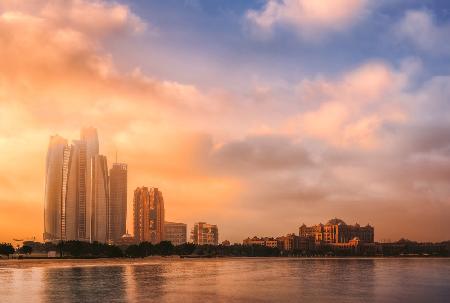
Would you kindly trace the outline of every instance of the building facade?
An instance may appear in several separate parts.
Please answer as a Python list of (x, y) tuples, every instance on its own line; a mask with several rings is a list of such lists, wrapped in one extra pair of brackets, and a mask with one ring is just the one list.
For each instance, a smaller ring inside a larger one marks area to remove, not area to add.
[(67, 168), (64, 167), (68, 161), (68, 149), (67, 140), (57, 135), (50, 138), (46, 160), (44, 210), (44, 241), (57, 241), (63, 239), (65, 226), (64, 222), (65, 208), (64, 198), (67, 190)]
[(113, 242), (120, 240), (122, 236), (126, 234), (127, 203), (127, 164), (123, 163), (114, 163), (110, 171), (110, 186), (109, 229), (109, 239)]
[(85, 189), (85, 204), (80, 204), (79, 229), (79, 234), (80, 240), (91, 241), (93, 237), (92, 222), (94, 207), (92, 204), (93, 200), (92, 194), (93, 190), (91, 186), (93, 182), (91, 181), (92, 172), (91, 172), (93, 164), (92, 162), (95, 156), (99, 155), (99, 144), (97, 130), (92, 127), (86, 127), (81, 129), (80, 135), (80, 139), (85, 145), (85, 160), (80, 162), (80, 165), (85, 165), (85, 176), (80, 175), (80, 183), (84, 177)]
[[(106, 156), (100, 155), (96, 128), (82, 128), (79, 140), (74, 140), (72, 144), (68, 145), (67, 140), (59, 136), (51, 136), (47, 155), (46, 168), (46, 179), (44, 205), (44, 241), (56, 242), (62, 240), (71, 240), (109, 242), (110, 236), (110, 231), (112, 227), (110, 223), (109, 180)], [(125, 190), (125, 209), (126, 207), (126, 188)]]
[(252, 238), (248, 238), (243, 240), (243, 245), (250, 245), (248, 246), (254, 245), (258, 245), (275, 248), (278, 247), (278, 240), (270, 237), (265, 237), (259, 238), (255, 236)]
[(164, 239), (165, 241), (169, 241), (175, 246), (183, 244), (187, 242), (187, 225), (183, 223), (165, 222), (164, 226), (165, 236), (164, 234)]
[(280, 237), (277, 238), (278, 243), (278, 247), (280, 250), (287, 251), (291, 252), (299, 249), (299, 245), (300, 241), (299, 242), (300, 237), (294, 234), (288, 234), (288, 235)]
[(82, 240), (86, 241), (89, 240), (86, 231), (86, 222), (88, 219), (86, 213), (86, 201), (87, 197), (86, 184), (87, 165), (86, 158), (86, 145), (85, 141), (79, 140), (74, 140), (71, 146), (71, 154), (69, 163), (68, 186), (66, 198), (66, 227), (65, 240)]
[(219, 240), (219, 236), (218, 229), (217, 225), (208, 224), (204, 222), (198, 222), (200, 223), (195, 223), (195, 224), (191, 231), (191, 239), (194, 244), (203, 245), (218, 245)]
[(365, 226), (361, 226), (358, 224), (352, 225), (348, 225), (342, 220), (336, 218), (329, 221), (325, 225), (321, 224), (308, 227), (304, 223), (299, 229), (299, 237), (313, 237), (316, 243), (334, 244), (339, 243), (347, 243), (357, 237), (361, 243), (374, 243), (374, 227), (370, 226), (369, 224)]
[(108, 242), (109, 238), (108, 228), (109, 226), (109, 187), (108, 168), (106, 156), (100, 155), (96, 155), (92, 158), (91, 173), (91, 208), (91, 229), (90, 240), (91, 242), (95, 241), (103, 243)]
[(156, 188), (139, 187), (134, 192), (133, 206), (134, 224), (134, 236), (137, 243), (146, 241), (155, 244), (161, 242), (164, 238), (164, 202), (162, 193)]

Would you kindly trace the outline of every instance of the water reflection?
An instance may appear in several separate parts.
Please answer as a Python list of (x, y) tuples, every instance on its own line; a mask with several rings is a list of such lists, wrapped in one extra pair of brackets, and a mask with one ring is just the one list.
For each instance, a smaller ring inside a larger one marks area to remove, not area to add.
[(332, 301), (336, 298), (344, 298), (348, 302), (373, 302), (375, 283), (375, 261), (371, 259), (357, 260), (346, 259), (338, 260), (326, 260), (319, 259), (315, 260), (302, 260), (298, 262), (291, 262), (290, 271), (290, 275), (297, 284), (296, 296), (307, 299), (306, 302), (314, 302), (319, 293), (321, 300), (328, 301)]
[(25, 299), (34, 302), (41, 302), (42, 290), (41, 284), (42, 282), (42, 269), (36, 268), (28, 268), (20, 270), (16, 269), (0, 269), (0, 302), (20, 302)]
[(126, 295), (126, 287), (124, 277), (124, 266), (85, 266), (87, 267), (52, 268), (46, 269), (43, 278), (45, 282), (45, 302), (54, 302), (59, 301), (63, 298), (66, 302), (120, 302), (125, 301)]
[(24, 266), (20, 268), (0, 268), (0, 302), (175, 302), (179, 303), (192, 302), (345, 302), (446, 302), (450, 296), (450, 259), (283, 259), (279, 258), (267, 259), (220, 259), (198, 260), (159, 259), (104, 261), (81, 261), (77, 262), (65, 261), (53, 268), (51, 263), (46, 264), (36, 263), (38, 267)]
[(164, 286), (165, 282), (164, 273), (164, 267), (160, 264), (145, 264), (143, 265), (129, 265), (127, 269), (127, 284), (130, 288), (128, 290), (128, 299), (134, 302), (147, 302), (152, 300), (159, 301), (164, 295)]

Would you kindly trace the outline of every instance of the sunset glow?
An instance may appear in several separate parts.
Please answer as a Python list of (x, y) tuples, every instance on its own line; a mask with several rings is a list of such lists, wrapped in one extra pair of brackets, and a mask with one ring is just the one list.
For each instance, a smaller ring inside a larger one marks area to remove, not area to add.
[(128, 230), (132, 231), (133, 191), (140, 186), (156, 187), (163, 192), (166, 221), (187, 223), (190, 229), (195, 222), (210, 222), (218, 225), (221, 241), (241, 242), (248, 236), (279, 235), (294, 231), (303, 223), (310, 226), (337, 216), (350, 224), (376, 225), (375, 240), (407, 238), (422, 241), (447, 241), (450, 228), (450, 47), (446, 44), (450, 33), (450, 18), (438, 4), (425, 7), (419, 2), (348, 0), (332, 1), (334, 9), (308, 1), (173, 1), (2, 0), (0, 8), (0, 242), (32, 238), (42, 241), (46, 154), (50, 136), (57, 134), (70, 141), (78, 139), (82, 127), (95, 127), (98, 132), (100, 153), (107, 156), (109, 166), (117, 159), (128, 164)]

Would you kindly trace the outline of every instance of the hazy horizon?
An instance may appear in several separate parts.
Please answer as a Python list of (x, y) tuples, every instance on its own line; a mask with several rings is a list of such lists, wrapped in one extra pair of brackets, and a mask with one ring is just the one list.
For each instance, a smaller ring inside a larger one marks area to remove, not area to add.
[(79, 138), (80, 128), (87, 126), (97, 127), (101, 155), (107, 155), (109, 168), (116, 159), (128, 164), (128, 231), (132, 233), (132, 202), (134, 189), (143, 186), (160, 188), (164, 197), (166, 221), (187, 223), (189, 229), (199, 220), (218, 225), (220, 241), (240, 242), (250, 236), (278, 236), (297, 232), (300, 224), (315, 225), (336, 217), (348, 223), (375, 226), (375, 241), (406, 239), (421, 241), (449, 241), (450, 223), (450, 48), (444, 43), (450, 35), (450, 4), (443, 1), (393, 1), (337, 0), (329, 3), (298, 0), (209, 1), (205, 0), (131, 1), (68, 1), (6, 0), (0, 2), (0, 206), (0, 242), (33, 237), (42, 241), (44, 204), (45, 160), (50, 136), (58, 134), (70, 142)]

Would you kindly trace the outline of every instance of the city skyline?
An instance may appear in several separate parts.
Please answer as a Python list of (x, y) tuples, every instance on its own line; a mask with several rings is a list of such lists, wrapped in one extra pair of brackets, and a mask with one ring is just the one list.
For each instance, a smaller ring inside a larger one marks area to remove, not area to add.
[[(217, 1), (61, 0), (42, 1), (0, 1), (0, 224), (0, 240), (40, 238), (45, 231), (51, 238), (60, 229), (86, 239), (92, 234), (90, 203), (95, 198), (100, 212), (104, 201), (100, 190), (97, 197), (90, 197), (90, 182), (75, 192), (86, 192), (84, 197), (75, 197), (73, 192), (66, 190), (67, 212), (44, 218), (43, 206), (59, 210), (62, 202), (46, 203), (45, 197), (76, 181), (70, 174), (55, 172), (54, 167), (66, 168), (70, 164), (64, 154), (78, 154), (80, 159), (97, 153), (106, 157), (128, 165), (127, 230), (132, 231), (132, 200), (134, 188), (142, 186), (157, 187), (165, 196), (168, 222), (187, 222), (189, 231), (195, 222), (210, 222), (220, 227), (220, 238), (238, 242), (250, 235), (282, 235), (296, 231), (301, 223), (310, 226), (326, 218), (338, 217), (345, 221), (377, 226), (376, 240), (406, 238), (419, 241), (448, 241), (450, 204), (450, 157), (449, 124), (450, 50), (444, 43), (450, 32), (450, 3), (437, 0), (386, 1), (342, 0), (330, 1), (282, 0)], [(86, 146), (70, 141), (67, 148), (60, 145), (55, 150), (59, 160), (46, 162), (49, 137), (56, 134), (64, 138), (86, 139)], [(99, 185), (106, 174), (104, 160), (98, 158), (96, 174)], [(45, 187), (45, 177), (57, 179), (60, 187)], [(79, 136), (82, 126), (98, 128), (98, 135), (88, 128)], [(61, 216), (72, 218), (75, 212), (78, 220), (58, 220)], [(89, 170), (90, 166), (79, 165), (79, 170)], [(105, 231), (97, 228), (94, 233), (104, 235)]]

